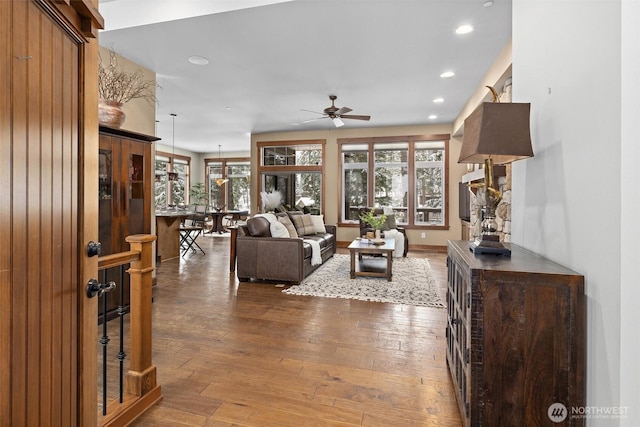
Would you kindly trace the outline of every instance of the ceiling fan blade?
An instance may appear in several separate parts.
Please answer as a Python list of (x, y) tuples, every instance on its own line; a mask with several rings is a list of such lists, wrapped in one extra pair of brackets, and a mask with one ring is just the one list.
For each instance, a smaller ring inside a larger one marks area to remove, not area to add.
[(331, 119), (336, 127), (340, 127), (344, 125), (344, 123), (339, 117), (335, 117)]
[(367, 120), (366, 121), (370, 120), (370, 116), (366, 115), (341, 115), (340, 117), (344, 119)]
[(324, 117), (319, 117), (306, 120), (305, 120), (300, 123), (307, 123), (315, 121), (320, 120), (327, 118), (326, 116), (322, 116)]
[(301, 109), (300, 111), (310, 112), (315, 114), (322, 115), (324, 114), (322, 112), (312, 111), (314, 110)]
[(347, 107), (343, 107), (334, 112), (334, 114), (339, 116), (341, 115), (349, 112), (353, 110)]

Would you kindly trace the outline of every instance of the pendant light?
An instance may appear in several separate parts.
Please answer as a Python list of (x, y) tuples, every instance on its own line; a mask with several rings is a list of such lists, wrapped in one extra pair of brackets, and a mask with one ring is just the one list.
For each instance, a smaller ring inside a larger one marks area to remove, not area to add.
[[(157, 183), (162, 181), (163, 174), (161, 173), (157, 173), (159, 172), (158, 170), (154, 168), (155, 170), (155, 182)], [(157, 136), (158, 132), (158, 130), (157, 132), (159, 120), (155, 120), (155, 131), (154, 136)]]
[(176, 115), (175, 113), (171, 113), (172, 119), (172, 128), (173, 126), (172, 133), (173, 152), (172, 163), (171, 161), (172, 167), (172, 171), (168, 173), (168, 180), (171, 181), (177, 181), (178, 179), (178, 174), (175, 170), (175, 119)]
[[(229, 179), (225, 179), (221, 177), (216, 179), (215, 180), (214, 182), (220, 187), (229, 181), (227, 180)], [(222, 165), (221, 146), (220, 144), (219, 147), (219, 158), (221, 170), (221, 176), (223, 171)]]

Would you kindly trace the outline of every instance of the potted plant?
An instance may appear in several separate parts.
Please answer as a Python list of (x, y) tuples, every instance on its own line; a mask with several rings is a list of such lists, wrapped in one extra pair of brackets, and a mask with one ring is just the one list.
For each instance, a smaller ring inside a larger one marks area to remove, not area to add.
[(380, 215), (375, 215), (375, 209), (373, 208), (369, 211), (365, 211), (360, 215), (360, 219), (365, 223), (374, 228), (375, 232), (375, 237), (378, 241), (381, 237), (381, 228), (385, 225), (387, 217), (384, 213)]
[(207, 193), (205, 189), (205, 186), (203, 182), (199, 182), (192, 185), (190, 190), (191, 202), (192, 205), (207, 206)]
[(104, 64), (101, 56), (98, 66), (99, 121), (99, 124), (117, 128), (121, 127), (126, 117), (121, 107), (126, 103), (134, 99), (144, 99), (150, 102), (155, 102), (156, 98), (153, 89), (157, 86), (155, 80), (145, 80), (142, 69), (139, 69), (135, 72), (127, 72), (118, 62), (118, 58), (114, 50), (109, 50), (109, 64)]

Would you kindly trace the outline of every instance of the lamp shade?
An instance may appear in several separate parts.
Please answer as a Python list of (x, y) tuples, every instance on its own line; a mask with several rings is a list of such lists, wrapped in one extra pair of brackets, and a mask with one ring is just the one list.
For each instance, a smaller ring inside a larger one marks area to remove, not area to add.
[(502, 103), (484, 102), (465, 119), (462, 145), (458, 163), (482, 163), (486, 158), (491, 158), (495, 164), (504, 164), (533, 156), (530, 133), (530, 103)]

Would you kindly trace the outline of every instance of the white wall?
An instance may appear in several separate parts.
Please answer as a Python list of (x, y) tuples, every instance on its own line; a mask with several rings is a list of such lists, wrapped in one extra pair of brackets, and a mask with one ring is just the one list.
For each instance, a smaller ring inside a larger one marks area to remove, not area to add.
[[(625, 16), (627, 31), (621, 33), (621, 0), (580, 1), (553, 1), (513, 0), (513, 101), (532, 103), (531, 126), (535, 158), (513, 163), (513, 242), (554, 260), (585, 275), (587, 299), (587, 405), (599, 407), (629, 406), (628, 420), (588, 419), (587, 425), (638, 425), (640, 414), (638, 387), (639, 359), (638, 343), (639, 309), (630, 306), (637, 301), (639, 251), (638, 247), (638, 139), (637, 124), (640, 117), (637, 64), (635, 74), (622, 70), (621, 39), (623, 34), (629, 50), (637, 49), (639, 20), (636, 1), (625, 1), (628, 9), (636, 9), (635, 17)], [(623, 112), (621, 105), (623, 92), (633, 90), (624, 97), (627, 103)], [(637, 238), (629, 239), (631, 231)]]
[(622, 97), (621, 142), (621, 195), (622, 201), (620, 213), (622, 234), (621, 247), (621, 324), (620, 399), (621, 405), (633, 408), (633, 417), (621, 422), (621, 426), (630, 427), (639, 425), (640, 399), (640, 334), (638, 330), (640, 323), (640, 311), (637, 306), (640, 299), (640, 251), (638, 242), (640, 242), (640, 222), (637, 215), (640, 210), (640, 118), (640, 1), (623, 1), (622, 6), (622, 44), (621, 91)]

